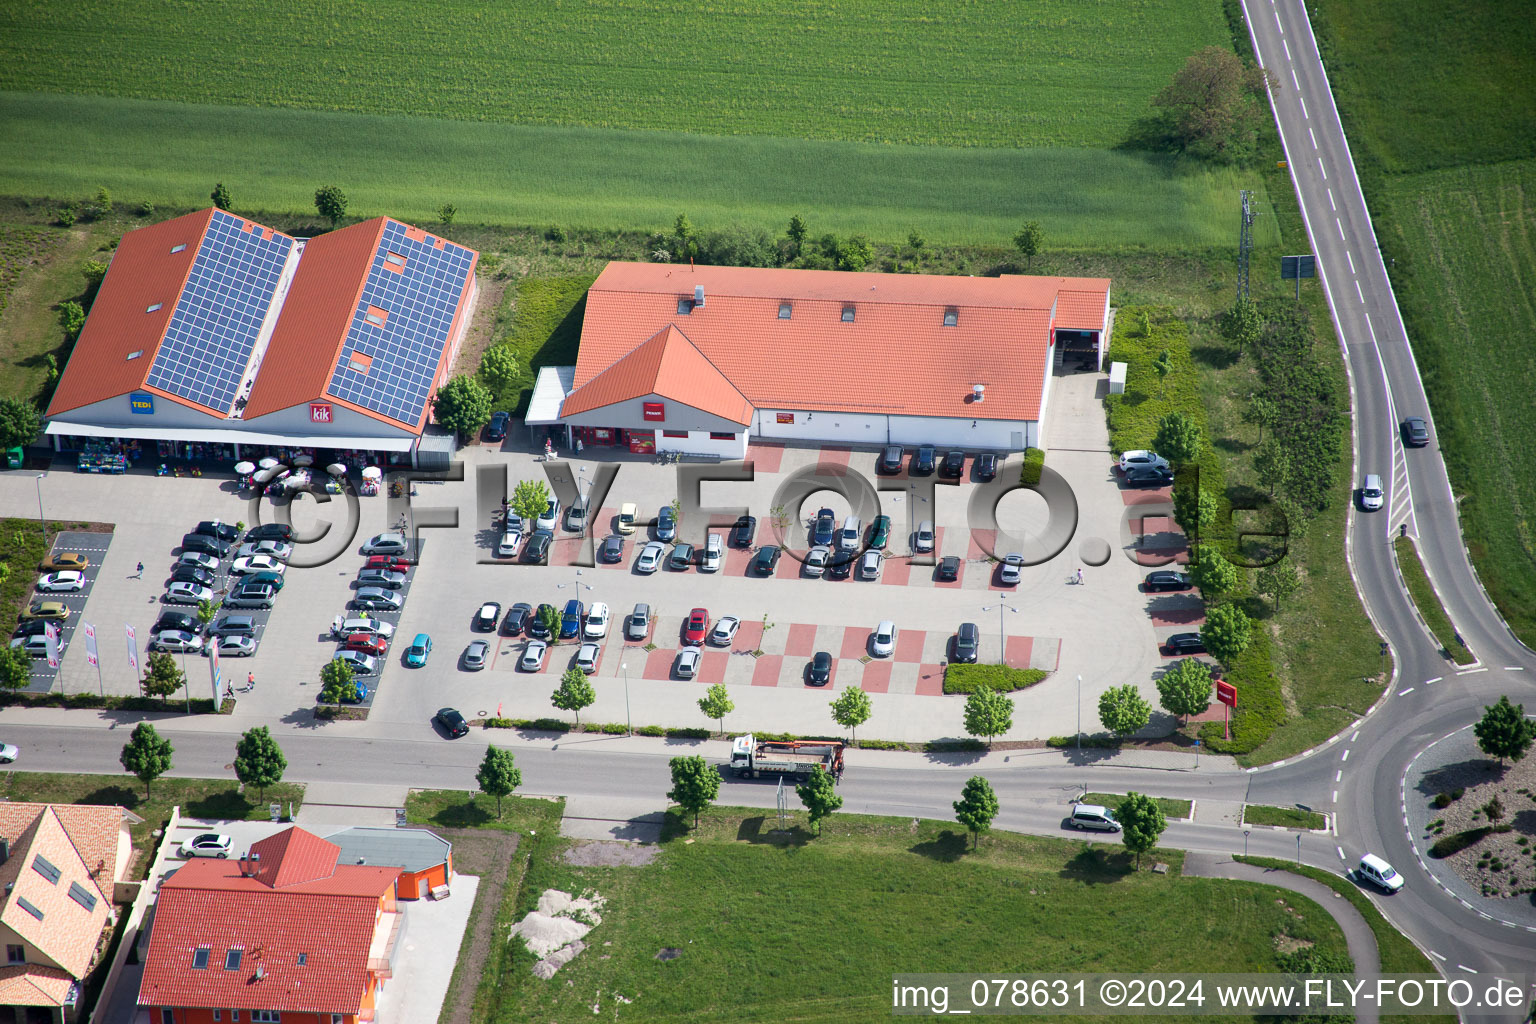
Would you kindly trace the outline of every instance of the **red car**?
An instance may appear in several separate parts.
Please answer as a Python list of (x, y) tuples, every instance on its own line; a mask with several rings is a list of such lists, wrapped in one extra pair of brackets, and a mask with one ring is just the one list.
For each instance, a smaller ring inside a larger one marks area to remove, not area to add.
[(385, 654), (387, 647), (387, 641), (384, 637), (361, 633), (348, 636), (342, 644), (342, 649), (377, 656)]
[(405, 559), (397, 556), (375, 555), (368, 557), (364, 568), (388, 571), (408, 572), (412, 564)]
[(693, 646), (702, 646), (708, 629), (709, 619), (709, 614), (706, 608), (694, 608), (690, 613), (684, 624), (682, 637), (684, 645)]

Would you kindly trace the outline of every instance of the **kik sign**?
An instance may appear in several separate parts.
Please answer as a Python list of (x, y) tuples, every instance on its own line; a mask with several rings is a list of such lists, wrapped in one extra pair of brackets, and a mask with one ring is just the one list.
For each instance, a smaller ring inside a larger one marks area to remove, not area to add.
[(312, 423), (321, 424), (328, 424), (332, 422), (332, 405), (328, 403), (310, 403), (310, 418)]

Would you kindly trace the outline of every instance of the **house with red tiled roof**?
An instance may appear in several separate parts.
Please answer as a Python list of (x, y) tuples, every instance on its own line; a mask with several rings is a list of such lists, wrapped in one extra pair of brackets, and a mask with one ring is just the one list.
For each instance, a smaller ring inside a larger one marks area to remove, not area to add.
[(448, 373), (477, 301), (476, 252), (385, 216), (305, 240), (286, 235), (242, 216), (211, 208), (128, 232), (119, 243), (47, 410), (48, 431), (58, 450), (78, 450), (100, 440), (169, 442), (180, 456), (193, 450), (237, 458), (271, 447), (415, 454), (427, 428), (432, 398)]
[(749, 439), (876, 446), (929, 444), (972, 450), (1014, 451), (1044, 445), (1042, 426), (1054, 369), (1067, 359), (1099, 365), (1109, 328), (1109, 280), (1009, 275), (991, 278), (612, 262), (588, 292), (577, 364), (567, 375), (546, 367), (530, 409), (552, 410), (550, 389), (560, 387), (558, 418), (530, 415), (529, 424), (557, 423), (582, 443), (741, 459)]
[(153, 1024), (209, 1024), (226, 1021), (280, 1021), (284, 1024), (356, 1024), (374, 1019), (378, 995), (393, 973), (402, 919), (395, 897), (402, 868), (390, 865), (340, 863), (341, 847), (294, 826), (252, 845), (247, 856), (236, 860), (202, 859), (190, 861), (162, 883), (157, 898), (138, 999)]
[(115, 916), (112, 901), (113, 881), (105, 866), (95, 869), (86, 860), (103, 851), (89, 849), (84, 855), (60, 816), (61, 806), (29, 805), (35, 809), (26, 825), (13, 832), (20, 815), (12, 815), (0, 827), (0, 942), (5, 946), (6, 960), (0, 968), (0, 1007), (10, 1007), (17, 1020), (41, 1018), (59, 1022), (73, 1019), (80, 986), (106, 945)]

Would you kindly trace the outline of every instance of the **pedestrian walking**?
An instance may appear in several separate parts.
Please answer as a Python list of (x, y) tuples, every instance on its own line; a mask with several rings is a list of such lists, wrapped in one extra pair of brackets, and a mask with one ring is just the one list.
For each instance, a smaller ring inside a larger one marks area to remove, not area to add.
[(248, 688), (253, 689), (254, 687), (254, 672), (248, 672)]
[(1080, 566), (1076, 573), (1076, 583), (1080, 586), (1083, 582), (1083, 572)]
[(144, 565), (141, 561), (137, 563), (136, 572), (136, 578), (141, 578), (144, 570)]

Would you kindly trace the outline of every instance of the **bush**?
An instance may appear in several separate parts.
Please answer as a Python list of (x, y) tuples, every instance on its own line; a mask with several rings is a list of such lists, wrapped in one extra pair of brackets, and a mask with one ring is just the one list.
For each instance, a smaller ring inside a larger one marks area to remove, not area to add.
[(537, 719), (512, 719), (512, 726), (516, 728), (543, 731), (548, 731), (564, 733), (571, 731), (571, 724), (555, 718), (541, 718)]
[(153, 202), (149, 200), (145, 200), (138, 206), (138, 214), (143, 217), (148, 217), (153, 215), (155, 208)]
[(877, 740), (865, 739), (857, 742), (856, 746), (860, 749), (879, 750), (908, 750), (908, 744), (896, 741)]
[(622, 723), (608, 723), (600, 725), (591, 725), (587, 726), (587, 731), (596, 731), (606, 735), (624, 734), (628, 731), (627, 727)]
[(1021, 484), (1030, 485), (1038, 483), (1040, 479), (1046, 452), (1037, 448), (1026, 448), (1021, 473)]
[(1027, 688), (1046, 678), (1048, 672), (1038, 669), (1019, 669), (1002, 665), (970, 664), (951, 664), (946, 667), (942, 690), (946, 694), (969, 694), (982, 689), (990, 689), (1006, 692)]
[(1470, 847), (1491, 834), (1508, 832), (1514, 830), (1510, 824), (1495, 826), (1487, 826), (1466, 830), (1439, 838), (1429, 849), (1430, 856), (1437, 858), (1449, 857)]
[[(1083, 734), (1082, 741), (1082, 746), (1086, 748), (1107, 749), (1116, 748), (1121, 745), (1121, 741), (1116, 737), (1108, 733)], [(1077, 736), (1052, 736), (1046, 741), (1048, 747), (1060, 749), (1077, 747)]]
[(987, 747), (981, 740), (969, 739), (949, 739), (928, 741), (923, 745), (923, 749), (928, 752), (965, 752), (984, 751)]
[(483, 728), (495, 728), (508, 729), (516, 727), (514, 719), (497, 717), (490, 717), (480, 721)]
[(76, 212), (73, 206), (65, 206), (59, 208), (56, 212), (56, 225), (67, 228), (74, 225), (76, 218)]
[(665, 731), (662, 727), (653, 725), (647, 725), (636, 729), (635, 734), (651, 737), (661, 737), (665, 735)]
[(1438, 809), (1442, 809), (1450, 805), (1454, 801), (1449, 793), (1441, 792), (1435, 796), (1432, 802), (1434, 807)]

